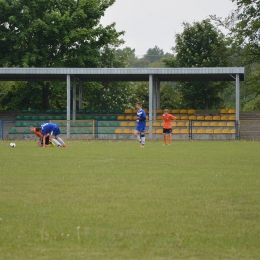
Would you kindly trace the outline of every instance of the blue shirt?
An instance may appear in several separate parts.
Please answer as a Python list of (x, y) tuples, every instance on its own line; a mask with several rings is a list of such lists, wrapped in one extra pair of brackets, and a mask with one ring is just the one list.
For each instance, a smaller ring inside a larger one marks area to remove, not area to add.
[(46, 123), (41, 125), (42, 133), (44, 135), (48, 134), (46, 133), (51, 133), (53, 130), (58, 128), (58, 126), (56, 124), (52, 123)]
[(144, 110), (142, 109), (141, 109), (137, 111), (137, 118), (139, 121), (137, 125), (140, 126), (146, 126), (146, 114)]

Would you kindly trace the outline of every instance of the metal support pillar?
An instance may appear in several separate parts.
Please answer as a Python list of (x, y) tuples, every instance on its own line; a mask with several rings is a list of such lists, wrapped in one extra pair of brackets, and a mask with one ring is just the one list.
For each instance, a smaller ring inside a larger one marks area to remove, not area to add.
[(162, 108), (160, 106), (160, 81), (156, 81), (157, 85), (156, 83), (156, 92), (157, 90), (156, 94), (157, 92), (156, 96), (157, 100), (156, 99), (157, 109), (158, 109)]
[(156, 79), (153, 79), (153, 120), (156, 120), (157, 116), (157, 94), (156, 85), (157, 87)]
[(79, 109), (82, 109), (82, 81), (79, 81)]
[(239, 138), (239, 118), (240, 102), (240, 83), (239, 74), (236, 74), (236, 140), (240, 139)]
[(153, 127), (152, 125), (153, 117), (153, 87), (154, 83), (153, 85), (154, 78), (153, 80), (153, 75), (149, 75), (149, 123), (150, 121), (149, 126), (149, 138), (152, 139), (153, 135), (152, 131)]
[(73, 114), (72, 119), (75, 120), (76, 120), (76, 79), (74, 76), (73, 81)]
[(67, 139), (70, 139), (70, 75), (67, 75)]

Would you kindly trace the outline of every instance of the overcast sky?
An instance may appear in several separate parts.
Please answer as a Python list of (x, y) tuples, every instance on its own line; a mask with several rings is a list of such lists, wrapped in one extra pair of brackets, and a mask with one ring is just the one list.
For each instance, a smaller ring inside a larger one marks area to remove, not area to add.
[(107, 9), (105, 15), (101, 20), (101, 22), (104, 26), (115, 22), (117, 31), (125, 31), (124, 39), (125, 43), (122, 47), (128, 46), (135, 49), (135, 54), (140, 57), (144, 55), (149, 48), (153, 48), (155, 45), (167, 52), (172, 53), (171, 48), (174, 44), (175, 34), (183, 31), (182, 23), (185, 21), (191, 23), (195, 21), (200, 21), (207, 18), (211, 15), (215, 14), (220, 17), (227, 17), (230, 12), (235, 9), (235, 4), (230, 1), (232, 0), (116, 0), (115, 4)]

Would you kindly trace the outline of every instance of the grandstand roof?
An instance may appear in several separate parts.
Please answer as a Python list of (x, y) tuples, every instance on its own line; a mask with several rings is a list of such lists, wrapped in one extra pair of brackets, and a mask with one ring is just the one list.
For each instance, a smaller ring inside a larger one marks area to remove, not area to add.
[(217, 67), (215, 68), (0, 68), (0, 81), (38, 81), (42, 80), (47, 81), (49, 80), (66, 81), (66, 75), (74, 76), (78, 79), (84, 81), (149, 81), (149, 75), (154, 75), (157, 80), (162, 81), (231, 81), (235, 81), (236, 74), (239, 74), (239, 78), (242, 82), (244, 79), (244, 67)]

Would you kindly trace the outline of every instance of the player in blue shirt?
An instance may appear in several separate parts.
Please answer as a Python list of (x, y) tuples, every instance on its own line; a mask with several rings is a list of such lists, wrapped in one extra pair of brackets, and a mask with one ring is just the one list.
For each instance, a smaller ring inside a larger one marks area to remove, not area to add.
[(64, 141), (59, 137), (60, 131), (59, 126), (53, 123), (44, 123), (46, 124), (42, 124), (41, 127), (37, 127), (36, 130), (37, 132), (42, 131), (43, 141), (42, 139), (43, 146), (41, 147), (45, 147), (45, 143), (46, 135), (49, 134), (51, 135), (49, 136), (54, 136), (54, 138), (52, 138), (52, 141), (59, 147), (66, 147), (66, 145)]
[(138, 102), (136, 103), (137, 115), (137, 121), (136, 119), (137, 124), (135, 129), (134, 134), (137, 139), (140, 142), (142, 149), (145, 145), (145, 140), (146, 122), (146, 114), (144, 110), (143, 111), (142, 106), (140, 102)]

